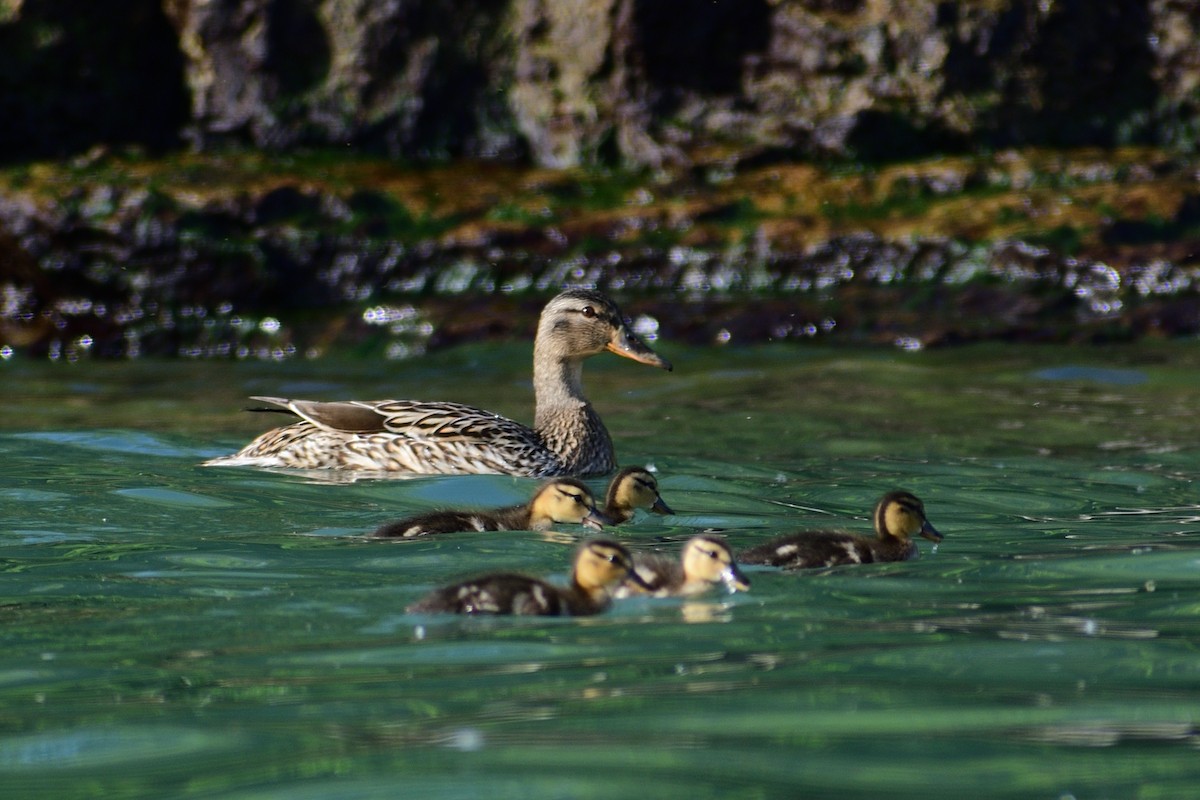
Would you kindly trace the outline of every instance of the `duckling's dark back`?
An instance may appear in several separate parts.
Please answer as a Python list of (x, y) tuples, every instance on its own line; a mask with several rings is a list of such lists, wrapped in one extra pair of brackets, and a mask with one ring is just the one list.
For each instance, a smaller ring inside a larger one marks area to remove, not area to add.
[(371, 535), (378, 538), (412, 538), (434, 534), (470, 531), (495, 531), (502, 530), (501, 521), (494, 512), (490, 513), (459, 511), (439, 511), (414, 516), (383, 525)]
[(856, 564), (873, 563), (876, 559), (872, 541), (853, 533), (834, 531), (808, 531), (782, 536), (740, 552), (737, 556), (738, 563), (780, 567), (790, 569), (829, 567), (844, 564)]
[(568, 605), (557, 588), (540, 580), (513, 573), (496, 573), (461, 582), (435, 590), (407, 609), (410, 613), (500, 614), (558, 616), (570, 612)]

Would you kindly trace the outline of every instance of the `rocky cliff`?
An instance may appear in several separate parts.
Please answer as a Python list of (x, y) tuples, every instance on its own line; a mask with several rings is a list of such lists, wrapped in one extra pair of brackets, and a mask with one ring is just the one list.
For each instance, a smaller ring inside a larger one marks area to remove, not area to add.
[(1200, 120), (1200, 5), (1188, 0), (935, 0), (196, 0), (0, 0), (0, 96), (6, 123), (0, 131), (0, 156), (7, 159), (71, 153), (97, 143), (136, 142), (159, 148), (181, 138), (200, 146), (231, 143), (285, 149), (300, 145), (351, 146), (405, 158), (526, 156), (539, 165), (561, 167), (600, 162), (655, 167), (764, 153), (889, 158), (982, 147), (1111, 145), (1154, 142), (1191, 150)]

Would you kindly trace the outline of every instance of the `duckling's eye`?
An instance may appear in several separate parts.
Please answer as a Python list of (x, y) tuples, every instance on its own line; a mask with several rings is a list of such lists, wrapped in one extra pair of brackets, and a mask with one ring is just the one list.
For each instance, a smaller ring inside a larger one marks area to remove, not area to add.
[(584, 307), (581, 311), (582, 315), (586, 318), (590, 319), (596, 317), (596, 313), (595, 308), (589, 305)]

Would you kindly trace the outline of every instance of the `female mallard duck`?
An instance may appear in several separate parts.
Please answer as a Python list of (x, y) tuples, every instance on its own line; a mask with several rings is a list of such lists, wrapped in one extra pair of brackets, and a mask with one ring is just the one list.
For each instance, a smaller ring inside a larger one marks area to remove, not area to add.
[(533, 428), (473, 407), (455, 403), (406, 400), (319, 402), (268, 397), (254, 397), (300, 416), (301, 421), (262, 434), (236, 454), (209, 460), (205, 465), (387, 471), (424, 474), (503, 474), (533, 477), (607, 474), (616, 468), (612, 442), (600, 418), (582, 392), (583, 360), (607, 350), (639, 362), (669, 370), (671, 365), (645, 345), (624, 323), (620, 310), (610, 299), (596, 291), (573, 289), (555, 296), (542, 311), (534, 346), (535, 423)]
[(584, 543), (575, 558), (568, 587), (559, 587), (535, 578), (511, 573), (490, 574), (438, 589), (406, 609), (411, 613), (433, 613), (543, 615), (586, 615), (598, 613), (609, 605), (612, 590), (630, 574), (632, 563), (629, 551), (619, 543), (609, 540), (597, 539)]
[(615, 592), (615, 597), (626, 597), (641, 594), (651, 594), (657, 597), (694, 595), (707, 590), (716, 583), (724, 583), (730, 592), (749, 590), (750, 581), (735, 564), (732, 552), (723, 538), (702, 533), (687, 540), (679, 560), (657, 555), (636, 554), (632, 574), (641, 581), (637, 584), (628, 578)]
[(608, 487), (603, 514), (614, 524), (620, 524), (632, 518), (636, 509), (644, 508), (658, 514), (669, 515), (675, 514), (661, 498), (655, 476), (643, 467), (626, 467), (614, 476)]
[(466, 531), (543, 530), (554, 524), (584, 524), (598, 530), (611, 521), (596, 509), (594, 499), (585, 485), (574, 479), (558, 478), (542, 486), (527, 504), (484, 511), (437, 511), (411, 517), (382, 526), (372, 535), (387, 538), (411, 538), (433, 534)]
[(934, 542), (939, 542), (944, 538), (927, 519), (922, 501), (907, 491), (894, 491), (884, 494), (874, 509), (874, 525), (877, 537), (873, 539), (853, 533), (836, 531), (806, 531), (785, 535), (743, 551), (737, 557), (743, 564), (760, 564), (793, 569), (907, 560), (920, 555), (912, 536), (918, 534)]

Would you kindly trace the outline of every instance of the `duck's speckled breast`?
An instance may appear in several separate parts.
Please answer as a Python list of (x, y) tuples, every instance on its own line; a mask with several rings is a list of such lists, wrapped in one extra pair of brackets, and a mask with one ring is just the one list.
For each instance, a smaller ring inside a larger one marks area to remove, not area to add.
[(600, 418), (588, 402), (573, 409), (557, 409), (539, 422), (538, 430), (549, 449), (558, 455), (565, 475), (590, 476), (604, 475), (613, 472), (617, 467), (612, 440)]

